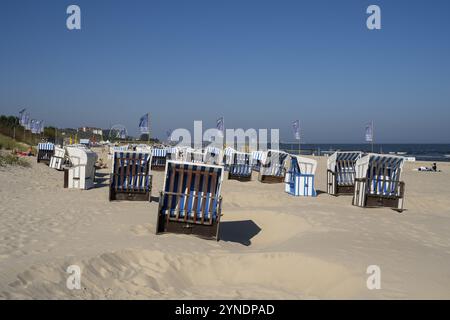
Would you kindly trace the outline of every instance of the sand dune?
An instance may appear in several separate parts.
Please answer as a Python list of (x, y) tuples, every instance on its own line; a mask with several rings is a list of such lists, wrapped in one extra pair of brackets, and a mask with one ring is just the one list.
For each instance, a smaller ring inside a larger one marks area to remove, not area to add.
[[(0, 168), (0, 299), (111, 299), (224, 298), (228, 299), (251, 298), (308, 298), (450, 298), (450, 201), (448, 194), (450, 187), (450, 164), (440, 164), (441, 173), (418, 172), (411, 170), (422, 163), (406, 163), (404, 178), (406, 185), (406, 210), (401, 214), (389, 209), (363, 209), (351, 206), (351, 197), (333, 197), (321, 192), (316, 198), (296, 198), (284, 193), (282, 184), (266, 185), (254, 180), (248, 183), (225, 180), (223, 187), (223, 219), (221, 225), (221, 242), (209, 241), (190, 236), (169, 234), (154, 235), (157, 207), (157, 202), (107, 202), (107, 169), (99, 171), (99, 177), (103, 184), (93, 190), (83, 191), (62, 189), (63, 174), (35, 162), (31, 168)], [(371, 264), (379, 265), (382, 272), (382, 289), (369, 291), (366, 286), (366, 268)], [(77, 264), (82, 269), (81, 290), (70, 290), (66, 288), (67, 266)], [(317, 158), (319, 162), (316, 183), (320, 192), (325, 190), (325, 158)], [(155, 197), (162, 186), (163, 173), (155, 171), (153, 189)]]

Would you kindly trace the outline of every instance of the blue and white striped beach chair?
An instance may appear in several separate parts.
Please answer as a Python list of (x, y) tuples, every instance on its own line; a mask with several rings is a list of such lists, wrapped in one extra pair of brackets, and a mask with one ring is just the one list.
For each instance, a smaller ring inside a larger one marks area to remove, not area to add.
[(183, 161), (186, 162), (196, 163), (203, 164), (204, 154), (201, 150), (197, 150), (190, 148), (185, 148), (183, 151)]
[(151, 169), (157, 171), (162, 171), (165, 169), (166, 161), (167, 149), (163, 148), (153, 148), (152, 151), (152, 158)]
[(233, 159), (229, 167), (228, 179), (232, 179), (242, 181), (250, 181), (252, 174), (252, 160), (251, 162), (252, 157), (250, 153), (234, 152), (232, 157)]
[(317, 165), (317, 161), (316, 160), (298, 156), (292, 155), (290, 157), (290, 169), (286, 172), (285, 185), (285, 191), (290, 194), (296, 196), (309, 196), (316, 197), (315, 182), (315, 173)]
[(355, 168), (356, 161), (361, 158), (363, 152), (357, 151), (337, 151), (327, 159), (327, 193), (337, 196), (338, 195), (353, 195), (354, 191), (356, 169)]
[(399, 211), (403, 211), (405, 185), (403, 181), (400, 181), (404, 158), (399, 156), (375, 154), (369, 154), (356, 161), (356, 170), (355, 187), (353, 199), (353, 205), (363, 207), (389, 207)]
[(262, 160), (264, 155), (264, 151), (253, 151), (251, 152), (252, 156), (252, 169), (257, 172), (259, 172), (260, 171), (261, 163)]
[(110, 178), (109, 200), (128, 200), (151, 201), (152, 178), (151, 173), (151, 153), (143, 153), (132, 151), (128, 151), (126, 152), (115, 152), (112, 165), (112, 172)]
[(264, 152), (263, 157), (261, 161), (261, 165), (258, 178), (259, 181), (265, 183), (279, 183), (284, 182), (286, 170), (285, 167), (286, 161), (289, 155), (285, 152), (277, 150), (269, 150), (266, 152)]
[(181, 154), (181, 153), (178, 147), (168, 147), (167, 150), (166, 157), (166, 161), (169, 160), (177, 161), (182, 159)]
[(231, 164), (233, 160), (233, 155), (236, 151), (236, 150), (230, 147), (226, 147), (224, 150), (224, 169), (225, 171), (229, 171), (229, 167)]
[(118, 146), (112, 145), (109, 146), (108, 159), (114, 159), (114, 153), (117, 152), (125, 152), (129, 150), (129, 145), (120, 145)]
[(205, 149), (203, 157), (203, 163), (206, 164), (219, 165), (223, 165), (223, 158), (224, 158), (223, 154), (224, 154), (222, 149), (217, 147), (209, 146), (205, 148)]
[(49, 164), (52, 156), (54, 155), (54, 150), (55, 146), (54, 144), (49, 142), (44, 142), (46, 143), (38, 143), (38, 148), (37, 146), (38, 151), (37, 158), (37, 162), (43, 162), (47, 164)]
[(164, 190), (160, 193), (157, 227), (156, 233), (169, 232), (191, 234), (206, 238), (219, 240), (218, 232), (221, 213), (221, 205), (222, 199), (220, 194), (223, 177), (223, 167), (219, 166), (172, 161), (167, 161), (164, 185)]

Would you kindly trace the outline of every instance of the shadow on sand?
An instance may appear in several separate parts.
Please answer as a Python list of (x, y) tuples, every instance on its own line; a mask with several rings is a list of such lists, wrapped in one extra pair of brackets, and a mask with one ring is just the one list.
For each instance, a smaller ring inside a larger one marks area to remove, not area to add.
[(251, 220), (243, 220), (241, 221), (230, 221), (220, 222), (220, 240), (222, 241), (235, 242), (247, 246), (251, 245), (251, 239), (258, 234), (261, 230), (261, 228)]

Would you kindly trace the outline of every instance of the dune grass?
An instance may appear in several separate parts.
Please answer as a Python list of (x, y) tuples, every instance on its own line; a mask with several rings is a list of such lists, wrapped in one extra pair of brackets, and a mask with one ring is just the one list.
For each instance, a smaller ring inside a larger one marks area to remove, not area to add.
[(27, 151), (29, 148), (29, 146), (23, 143), (15, 141), (15, 140), (10, 137), (7, 136), (0, 133), (0, 149), (13, 150), (15, 149), (20, 151), (23, 152)]
[(2, 153), (0, 153), (0, 167), (13, 166), (30, 167), (31, 165), (29, 161), (25, 159), (12, 154)]

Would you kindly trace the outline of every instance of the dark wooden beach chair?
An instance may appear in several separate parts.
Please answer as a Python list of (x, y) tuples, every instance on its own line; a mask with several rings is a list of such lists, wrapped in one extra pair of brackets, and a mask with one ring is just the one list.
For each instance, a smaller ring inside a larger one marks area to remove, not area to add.
[(286, 170), (285, 167), (285, 162), (288, 158), (288, 154), (282, 151), (274, 150), (268, 150), (264, 155), (262, 160), (258, 178), (259, 181), (263, 183), (280, 183), (284, 182)]
[(354, 191), (356, 170), (355, 167), (356, 161), (361, 158), (363, 152), (355, 151), (344, 151), (346, 152), (337, 151), (327, 159), (327, 193), (335, 196), (342, 195), (353, 195)]
[(252, 174), (252, 168), (251, 153), (235, 152), (232, 156), (232, 161), (229, 167), (228, 179), (232, 179), (240, 181), (250, 181)]
[(375, 154), (369, 154), (356, 161), (356, 171), (355, 186), (353, 198), (353, 205), (363, 207), (388, 207), (400, 212), (403, 211), (405, 188), (404, 182), (400, 180), (404, 157)]
[(252, 156), (252, 169), (257, 172), (259, 172), (261, 167), (261, 162), (264, 155), (264, 151), (253, 151), (251, 152)]
[(222, 198), (220, 194), (223, 177), (223, 166), (208, 165), (173, 161), (167, 161), (164, 185), (164, 190), (160, 193), (156, 233), (169, 232), (196, 235), (203, 238), (219, 240), (219, 226), (221, 214), (221, 208)]
[(109, 200), (126, 200), (147, 201), (151, 201), (152, 178), (151, 173), (151, 153), (146, 153), (129, 151), (127, 152), (115, 152), (113, 157), (112, 172), (110, 178)]
[(155, 148), (153, 149), (152, 150), (152, 158), (151, 169), (155, 171), (164, 171), (166, 163), (167, 150), (165, 149)]
[(40, 162), (44, 163), (49, 164), (52, 156), (54, 155), (54, 151), (55, 145), (52, 143), (46, 142), (48, 143), (39, 143), (38, 146), (37, 162), (40, 163)]

